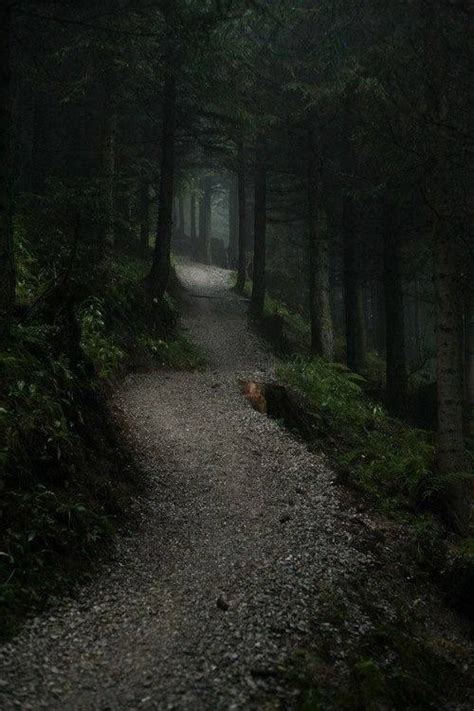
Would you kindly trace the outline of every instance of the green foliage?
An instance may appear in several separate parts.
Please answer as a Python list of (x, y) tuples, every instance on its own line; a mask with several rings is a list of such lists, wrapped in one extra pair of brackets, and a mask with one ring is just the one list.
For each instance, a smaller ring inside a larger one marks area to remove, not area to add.
[(335, 426), (343, 426), (354, 421), (354, 428), (363, 428), (375, 417), (379, 416), (381, 412), (380, 408), (370, 405), (365, 399), (361, 386), (363, 378), (353, 373), (340, 364), (327, 362), (319, 358), (309, 360), (299, 357), (282, 366), (279, 373), (285, 381), (302, 391), (309, 396), (314, 404), (333, 420)]
[[(177, 315), (175, 303), (168, 298), (160, 319), (151, 319), (142, 284), (147, 265), (140, 260), (117, 257), (109, 266), (108, 278), (99, 283), (94, 272), (88, 281), (83, 274), (79, 290), (73, 282), (69, 287), (76, 300), (65, 306), (65, 298), (55, 298), (22, 322), (16, 323), (0, 355), (0, 637), (12, 631), (19, 616), (32, 609), (41, 607), (50, 597), (69, 587), (85, 574), (90, 557), (101, 549), (113, 534), (116, 520), (129, 508), (132, 490), (137, 484), (109, 414), (102, 391), (102, 384), (121, 375), (137, 354), (160, 366), (195, 369), (203, 365), (203, 357), (188, 339), (177, 331)], [(25, 236), (19, 254), (20, 294), (25, 303), (34, 301), (49, 283), (52, 272), (38, 268), (41, 262)]]
[(204, 368), (206, 361), (204, 356), (198, 348), (185, 335), (181, 334), (173, 338), (168, 340), (146, 336), (142, 338), (140, 342), (143, 348), (149, 351), (152, 355), (155, 362), (161, 367), (179, 370), (200, 370)]
[(27, 238), (25, 229), (18, 218), (14, 227), (15, 237), (16, 258), (17, 280), (17, 298), (20, 303), (31, 301), (38, 292), (41, 280), (40, 277), (41, 271), (37, 256), (31, 248), (31, 243)]
[(471, 485), (474, 483), (474, 469), (459, 472), (452, 472), (444, 473), (436, 472), (425, 481), (422, 490), (422, 497), (428, 500), (431, 498), (442, 496), (444, 491), (459, 483)]
[(91, 297), (82, 303), (78, 311), (78, 317), (81, 329), (81, 345), (87, 357), (95, 364), (99, 377), (106, 379), (112, 377), (119, 369), (125, 358), (125, 352), (107, 336), (104, 309), (104, 303), (99, 297)]
[(29, 477), (32, 452), (39, 462), (60, 458), (73, 449), (66, 410), (73, 405), (74, 378), (65, 357), (53, 357), (51, 344), (55, 336), (55, 328), (44, 325), (23, 326), (19, 324), (13, 330), (12, 337), (5, 350), (0, 353), (0, 370), (4, 386), (0, 394), (0, 450), (1, 454), (0, 467), (5, 467), (13, 456), (17, 476)]
[[(66, 568), (77, 565), (111, 534), (111, 520), (106, 511), (119, 508), (120, 482), (124, 478), (119, 471), (120, 463), (112, 464), (111, 451), (116, 457), (119, 452), (107, 429), (107, 419), (101, 411), (101, 399), (81, 373), (73, 371), (67, 356), (58, 346), (60, 327), (38, 323), (15, 326), (10, 340), (0, 355), (1, 388), (0, 393), (0, 486), (2, 493), (0, 501), (0, 605), (2, 609), (0, 634), (5, 634), (10, 628), (16, 614), (41, 604), (63, 584), (67, 577)], [(116, 489), (106, 484), (112, 472), (116, 480)], [(87, 434), (90, 427), (95, 434)]]
[(89, 497), (75, 498), (73, 494), (40, 484), (21, 490), (10, 490), (7, 494), (5, 503), (14, 509), (15, 515), (5, 533), (5, 548), (1, 553), (7, 577), (0, 585), (0, 605), (28, 607), (32, 601), (40, 603), (43, 595), (50, 595), (63, 579), (66, 567), (79, 556), (90, 556), (94, 549), (112, 534), (111, 522), (104, 514), (93, 509)]
[(298, 358), (281, 366), (278, 373), (282, 380), (307, 395), (319, 413), (323, 415), (324, 430), (319, 433), (323, 439), (330, 438), (332, 444), (331, 451), (351, 482), (373, 498), (381, 507), (402, 509), (415, 506), (422, 482), (431, 478), (434, 459), (434, 443), (430, 433), (412, 428), (388, 416), (381, 406), (370, 401), (363, 392), (364, 379), (338, 364), (330, 363), (318, 358), (308, 360)]
[(292, 309), (282, 302), (267, 295), (265, 303), (265, 314), (270, 316), (275, 315), (281, 317), (285, 323), (288, 334), (288, 338), (293, 342), (300, 344), (308, 344), (310, 337), (310, 328), (309, 323), (303, 314), (299, 313)]
[[(115, 283), (117, 287), (114, 292), (118, 299), (122, 294), (122, 301), (126, 296), (127, 291), (126, 287), (132, 284), (138, 284), (144, 280), (147, 274), (148, 266), (144, 260), (122, 255), (121, 259), (116, 257), (110, 266)], [(128, 297), (130, 296), (128, 289)]]
[(367, 634), (361, 642), (360, 649), (348, 660), (353, 670), (350, 679), (338, 689), (319, 688), (319, 699), (328, 705), (317, 705), (307, 704), (304, 708), (311, 709), (333, 708), (352, 710), (364, 708), (368, 711), (386, 707), (397, 709), (435, 709), (437, 700), (443, 697), (447, 687), (442, 685), (442, 681), (451, 683), (450, 676), (454, 670), (447, 662), (433, 654), (432, 650), (420, 640), (412, 637), (408, 631), (401, 631), (393, 627), (380, 627)]
[(397, 625), (379, 625), (363, 637), (355, 660), (349, 688), (343, 694), (343, 708), (354, 708), (377, 709), (382, 704), (389, 704), (395, 709), (418, 708), (434, 708), (437, 700), (441, 699), (445, 690), (443, 686), (455, 670), (439, 656), (435, 654), (425, 641), (415, 636), (404, 624)]
[[(392, 591), (395, 616), (388, 620), (384, 611), (356, 585), (357, 606), (343, 599), (337, 590), (322, 589), (319, 599), (319, 626), (311, 649), (299, 653), (291, 662), (289, 674), (303, 691), (301, 708), (307, 711), (319, 711), (334, 709), (375, 711), (382, 708), (399, 709), (439, 709), (440, 700), (450, 697), (457, 684), (464, 682), (451, 660), (452, 654), (446, 654), (449, 639), (430, 638), (428, 630), (418, 628), (412, 613), (406, 614), (406, 599), (401, 591)], [(334, 653), (337, 646), (343, 652), (334, 665)], [(456, 649), (458, 655), (466, 654), (468, 650)], [(360, 617), (364, 618), (365, 624), (360, 626)]]
[(14, 224), (15, 242), (21, 244), (17, 259), (20, 278), (20, 297), (36, 297), (43, 291), (59, 281), (67, 273), (77, 287), (99, 286), (104, 277), (100, 256), (100, 231), (103, 227), (99, 201), (99, 183), (95, 180), (80, 178), (62, 178), (47, 178), (43, 195), (23, 194)]
[[(279, 317), (284, 325), (284, 332), (286, 339), (300, 350), (304, 351), (307, 350), (310, 339), (310, 325), (302, 310), (298, 311), (292, 308), (279, 299), (271, 295), (267, 292), (265, 296), (264, 312), (264, 316), (268, 318)], [(250, 298), (252, 290), (252, 282), (247, 280), (244, 290), (244, 294)]]
[(386, 360), (378, 353), (370, 350), (365, 357), (365, 366), (364, 375), (370, 387), (374, 387), (381, 391), (385, 388), (386, 382)]

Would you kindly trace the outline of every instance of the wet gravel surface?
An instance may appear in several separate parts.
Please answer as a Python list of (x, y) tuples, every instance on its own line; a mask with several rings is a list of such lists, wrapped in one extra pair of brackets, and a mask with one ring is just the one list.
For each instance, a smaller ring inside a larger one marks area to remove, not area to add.
[[(255, 412), (241, 395), (237, 379), (250, 376), (268, 377), (273, 359), (246, 328), (246, 302), (229, 291), (227, 271), (188, 264), (180, 268), (181, 277), (191, 295), (186, 321), (192, 337), (207, 353), (208, 367), (205, 373), (155, 372), (130, 376), (117, 395), (117, 403), (136, 442), (142, 466), (152, 479), (151, 492), (142, 506), (143, 526), (119, 540), (111, 562), (74, 600), (65, 601), (27, 625), (19, 637), (0, 651), (0, 708), (5, 709), (267, 709), (295, 707), (297, 692), (280, 673), (289, 658), (309, 637), (317, 614), (319, 590), (343, 589), (374, 564), (373, 554), (361, 541), (358, 511), (343, 506), (330, 469), (301, 443), (273, 422)], [(368, 624), (362, 612), (356, 616), (359, 632)]]

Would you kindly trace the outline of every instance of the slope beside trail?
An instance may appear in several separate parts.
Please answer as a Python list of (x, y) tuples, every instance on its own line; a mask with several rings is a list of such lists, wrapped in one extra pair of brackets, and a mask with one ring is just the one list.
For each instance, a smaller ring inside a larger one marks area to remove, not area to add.
[[(345, 652), (338, 625), (344, 626), (344, 638), (364, 635), (372, 623), (352, 593), (360, 585), (389, 620), (395, 616), (383, 594), (384, 560), (394, 556), (392, 576), (407, 588), (406, 605), (414, 604), (415, 595), (396, 566), (396, 540), (386, 533), (384, 542), (369, 516), (358, 509), (333, 481), (334, 475), (322, 459), (277, 424), (254, 411), (240, 393), (238, 378), (270, 378), (274, 360), (247, 327), (245, 301), (230, 291), (228, 271), (186, 263), (178, 269), (187, 292), (186, 324), (194, 341), (205, 351), (209, 362), (205, 372), (154, 372), (130, 375), (115, 398), (142, 464), (153, 484), (142, 506), (142, 523), (138, 529), (119, 539), (111, 560), (74, 600), (65, 600), (27, 624), (17, 639), (0, 650), (0, 709), (118, 710), (123, 709), (290, 709), (296, 707), (298, 691), (285, 671), (297, 651), (308, 646), (316, 632), (329, 629), (334, 666), (343, 668)], [(323, 601), (344, 599), (344, 620), (337, 622), (323, 618)], [(456, 619), (443, 620), (442, 634), (458, 639)]]

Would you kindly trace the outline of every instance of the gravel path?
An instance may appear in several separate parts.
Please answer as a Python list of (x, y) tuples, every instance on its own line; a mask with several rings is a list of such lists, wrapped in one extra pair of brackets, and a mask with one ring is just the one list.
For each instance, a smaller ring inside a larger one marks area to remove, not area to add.
[[(378, 562), (372, 548), (364, 543), (370, 520), (346, 503), (341, 506), (341, 496), (325, 463), (273, 422), (253, 411), (239, 392), (238, 378), (271, 371), (271, 357), (246, 327), (244, 302), (229, 291), (227, 271), (188, 264), (180, 268), (181, 277), (191, 295), (186, 321), (192, 337), (207, 352), (209, 367), (205, 373), (157, 372), (130, 376), (117, 395), (117, 402), (136, 441), (142, 464), (153, 480), (152, 492), (144, 505), (141, 530), (121, 539), (111, 564), (73, 600), (65, 601), (27, 625), (19, 637), (0, 651), (0, 708), (8, 709), (258, 709), (294, 708), (297, 693), (279, 673), (293, 653), (310, 639), (322, 591), (350, 588), (353, 580), (370, 575)], [(359, 635), (369, 623), (362, 612), (356, 615)]]

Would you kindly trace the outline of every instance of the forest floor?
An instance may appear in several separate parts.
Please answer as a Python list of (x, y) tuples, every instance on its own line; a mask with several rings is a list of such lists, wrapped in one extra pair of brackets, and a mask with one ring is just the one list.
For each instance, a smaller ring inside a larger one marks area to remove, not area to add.
[[(274, 359), (247, 326), (245, 301), (230, 290), (228, 271), (183, 263), (178, 269), (186, 290), (185, 325), (208, 358), (205, 372), (152, 371), (130, 375), (116, 396), (116, 405), (140, 462), (152, 482), (141, 504), (141, 525), (122, 537), (97, 576), (72, 599), (64, 600), (26, 624), (19, 636), (0, 650), (0, 708), (7, 709), (292, 709), (307, 695), (307, 708), (419, 708), (474, 709), (466, 683), (473, 658), (472, 645), (460, 620), (445, 609), (435, 589), (410, 561), (402, 530), (370, 514), (349, 492), (337, 485), (325, 459), (310, 452), (306, 445), (273, 421), (253, 410), (240, 392), (239, 379), (271, 379)], [(454, 683), (451, 691), (442, 680), (444, 671)]]

